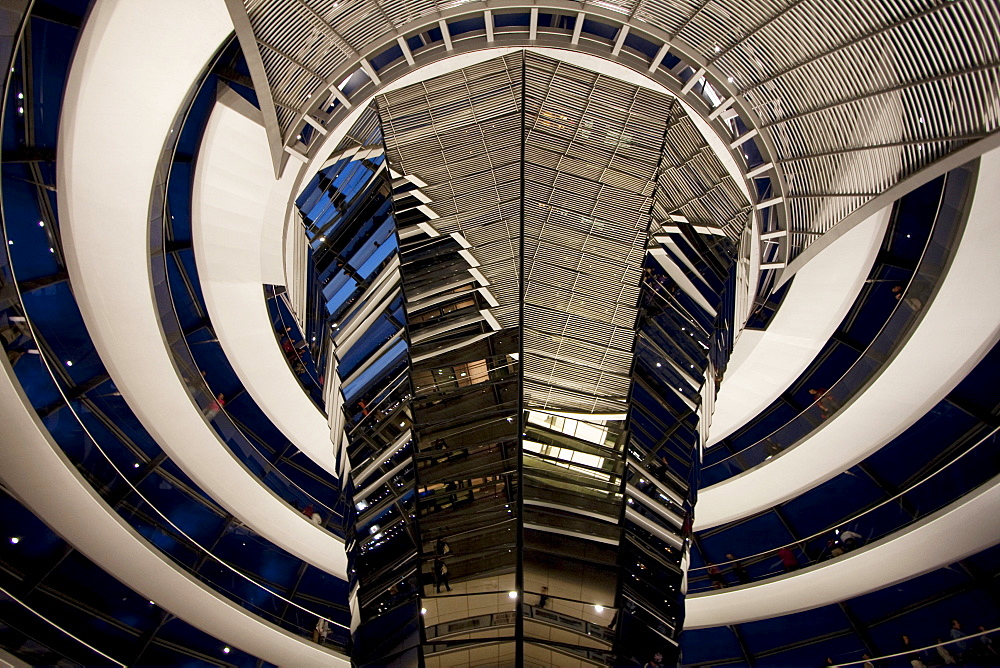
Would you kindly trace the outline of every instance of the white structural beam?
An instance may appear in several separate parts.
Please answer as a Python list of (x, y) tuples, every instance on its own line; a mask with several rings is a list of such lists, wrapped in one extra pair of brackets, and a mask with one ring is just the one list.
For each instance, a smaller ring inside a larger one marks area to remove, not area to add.
[(97, 565), (135, 591), (195, 627), (250, 654), (275, 664), (291, 666), (350, 666), (347, 658), (269, 623), (222, 596), (178, 567), (144, 539), (129, 523), (106, 504), (66, 457), (45, 428), (13, 376), (13, 371), (5, 357), (0, 357), (0, 469), (4, 482), (20, 501), (64, 539)]
[(746, 330), (741, 333), (734, 347), (717, 399), (708, 440), (709, 447), (729, 435), (769, 405), (804, 371), (826, 344), (849, 310), (864, 284), (877, 255), (890, 218), (891, 208), (887, 208), (873, 216), (829, 247), (800, 272), (790, 287), (779, 310), (765, 331)]
[[(264, 413), (300, 451), (336, 478), (337, 466), (327, 418), (308, 397), (290, 369), (273, 331), (262, 285), (284, 283), (280, 240), (266, 233), (281, 229), (288, 194), (296, 174), (287, 169), (279, 182), (263, 158), (269, 156), (265, 132), (257, 109), (229, 87), (221, 87), (218, 101), (207, 123), (198, 155), (192, 193), (192, 226), (195, 256), (206, 305), (221, 346), (245, 388)], [(300, 228), (292, 228), (289, 234), (305, 234)]]
[(1000, 541), (1000, 476), (945, 508), (882, 540), (866, 546), (844, 557), (819, 564), (759, 583), (730, 588), (722, 592), (701, 593), (688, 596), (685, 603), (685, 628), (692, 629), (736, 624), (786, 615), (835, 603), (888, 587), (950, 564), (995, 545)]
[(1000, 209), (996, 208), (994, 194), (1000, 181), (1000, 148), (982, 157), (976, 191), (966, 226), (950, 267), (916, 329), (897, 355), (860, 395), (816, 429), (806, 440), (782, 452), (761, 466), (699, 491), (695, 525), (698, 531), (755, 514), (794, 497), (850, 468), (902, 433), (948, 394), (978, 363), (1000, 338), (1000, 291), (987, 287), (1000, 284), (1000, 263), (996, 262), (996, 249), (1000, 247)]
[(68, 271), (79, 307), (97, 351), (124, 399), (167, 455), (209, 495), (255, 531), (305, 561), (341, 578), (347, 574), (343, 541), (315, 525), (263, 486), (226, 448), (195, 406), (173, 363), (160, 327), (151, 282), (148, 230), (150, 196), (165, 138), (171, 134), (177, 106), (233, 29), (222, 0), (178, 0), (168, 3), (148, 3), (141, 0), (99, 1), (94, 5), (79, 40), (65, 91), (58, 146), (59, 212)]

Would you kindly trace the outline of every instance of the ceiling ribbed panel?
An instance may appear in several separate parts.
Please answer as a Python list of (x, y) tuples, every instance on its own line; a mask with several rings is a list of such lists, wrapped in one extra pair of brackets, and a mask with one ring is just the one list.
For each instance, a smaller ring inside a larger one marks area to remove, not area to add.
[[(713, 0), (708, 5), (734, 20), (727, 25), (692, 23), (679, 36), (706, 52), (715, 66), (728, 75), (775, 144), (785, 178), (791, 231), (822, 233), (865, 202), (917, 170), (1000, 127), (998, 67), (1000, 63), (1000, 44), (997, 40), (1000, 5), (992, 1), (953, 2), (905, 0), (837, 3), (835, 9), (821, 0), (783, 3), (755, 16), (745, 16), (747, 3)], [(814, 235), (798, 235), (793, 241), (793, 252), (808, 243)], [(800, 38), (807, 26), (809, 39)]]
[[(384, 95), (379, 100), (389, 164), (397, 173), (413, 175), (428, 185), (420, 189), (431, 201), (426, 205), (437, 217), (429, 222), (440, 234), (460, 233), (467, 241), (491, 292), (501, 305), (492, 312), (503, 328), (518, 326), (520, 196), (521, 54), (511, 54)], [(497, 137), (514, 139), (497, 142)]]
[[(643, 0), (612, 2), (581, 2), (578, 9), (605, 32), (627, 23), (632, 33), (655, 42), (670, 39), (670, 54), (681, 62), (669, 70), (652, 66), (654, 74), (687, 94), (703, 95), (702, 75), (713, 92), (693, 105), (704, 113), (705, 99), (723, 120), (731, 113), (715, 106), (732, 102), (743, 125), (760, 133), (764, 173), (775, 181), (767, 197), (782, 196), (782, 228), (790, 232), (789, 260), (819, 235), (897, 182), (968, 144), (1000, 130), (1000, 4), (993, 0), (847, 0), (833, 4), (828, 0)], [(226, 0), (247, 13), (253, 35), (239, 34), (245, 50), (257, 47), (275, 104), (281, 139), (292, 152), (308, 153), (313, 147), (302, 135), (307, 113), (315, 123), (325, 123), (331, 109), (330, 86), (362, 66), (372, 74), (380, 55), (397, 48), (396, 37), (413, 38), (413, 57), (426, 48), (442, 55), (440, 37), (426, 37), (443, 15), (446, 23), (483, 15), (487, 5), (477, 0), (295, 0)], [(600, 177), (586, 171), (595, 165), (585, 154), (564, 157), (584, 176), (628, 188), (632, 170)], [(571, 42), (572, 30), (566, 28), (564, 48), (575, 49), (604, 40), (584, 26), (587, 39)], [(483, 32), (470, 33), (465, 25), (459, 38), (489, 45)], [(623, 103), (613, 86), (604, 101), (610, 111)], [(755, 149), (746, 153), (745, 171), (761, 164)], [(535, 4), (542, 12), (559, 11), (561, 0), (552, 0), (552, 8)], [(411, 54), (400, 51), (389, 58), (395, 66)], [(560, 153), (559, 142), (538, 149)], [(504, 5), (504, 13), (531, 9)], [(545, 39), (560, 39), (548, 27)], [(728, 219), (715, 221), (716, 225), (737, 224)]]
[(609, 409), (607, 403), (623, 402), (628, 392), (634, 327), (649, 220), (652, 186), (660, 161), (663, 136), (674, 101), (670, 97), (530, 53), (526, 53), (525, 97), (524, 242), (526, 284), (524, 302), (524, 398), (526, 407), (585, 412)]
[(732, 239), (737, 240), (750, 218), (751, 210), (745, 196), (723, 166), (689, 117), (677, 109), (671, 119), (664, 144), (663, 167), (657, 181), (657, 189), (653, 212), (654, 219), (660, 222), (667, 220), (670, 215), (680, 215), (695, 224), (720, 228)]

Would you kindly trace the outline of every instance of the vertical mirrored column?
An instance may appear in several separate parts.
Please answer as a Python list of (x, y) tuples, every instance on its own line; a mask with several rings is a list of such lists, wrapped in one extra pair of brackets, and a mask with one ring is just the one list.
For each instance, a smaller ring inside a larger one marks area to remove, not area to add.
[[(358, 566), (362, 624), (355, 638), (363, 665), (593, 665), (678, 659), (677, 640), (683, 617), (684, 572), (700, 458), (701, 430), (722, 337), (716, 336), (734, 248), (726, 232), (699, 218), (690, 193), (726, 172), (704, 156), (704, 141), (670, 96), (529, 52), (517, 52), (381, 95), (377, 102), (382, 184), (369, 198), (357, 225), (332, 229), (330, 310), (356, 494)], [(379, 254), (383, 207), (389, 199), (398, 251), (374, 278), (363, 264)], [(323, 206), (351, 211), (352, 196), (333, 194)]]
[(520, 377), (519, 338), (521, 70), (520, 55), (496, 59), (382, 96), (378, 101), (390, 166), (395, 176), (393, 197), (401, 242), (401, 271), (407, 311), (417, 468), (419, 542), (425, 666), (510, 665), (515, 659), (518, 552), (518, 477)]
[(332, 354), (326, 373), (339, 396), (330, 403), (343, 412), (342, 426), (354, 506), (354, 524), (347, 541), (352, 581), (357, 600), (354, 656), (360, 665), (413, 665), (419, 655), (419, 585), (418, 542), (414, 521), (416, 511), (410, 401), (411, 393), (405, 311), (399, 268), (399, 251), (381, 131), (374, 108), (363, 114), (296, 201), (311, 249), (318, 290), (311, 298), (324, 309)]
[(716, 390), (716, 366), (728, 361), (728, 337), (717, 335), (724, 322), (722, 305), (732, 298), (735, 243), (724, 235), (699, 232), (692, 223), (669, 219), (655, 223), (643, 276), (629, 407), (624, 530), (619, 558), (622, 573), (616, 651), (619, 660), (645, 663), (659, 656), (666, 666), (681, 663), (678, 640), (682, 629), (690, 537), (700, 469), (703, 425)]
[(523, 475), (524, 662), (541, 665), (606, 665), (612, 662), (621, 573), (619, 563), (624, 491), (626, 424), (642, 267), (649, 232), (653, 187), (661, 159), (663, 138), (675, 102), (672, 97), (526, 51), (524, 197), (525, 292), (523, 302), (525, 428), (522, 445)]

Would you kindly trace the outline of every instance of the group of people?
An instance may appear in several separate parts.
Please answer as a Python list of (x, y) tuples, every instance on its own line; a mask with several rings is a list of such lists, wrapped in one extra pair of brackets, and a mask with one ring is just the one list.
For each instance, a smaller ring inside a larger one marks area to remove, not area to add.
[(436, 593), (440, 593), (443, 585), (449, 593), (451, 591), (448, 567), (445, 561), (445, 557), (451, 553), (450, 545), (444, 539), (439, 537), (435, 544), (435, 552), (433, 568), (435, 588)]
[[(817, 561), (837, 557), (860, 547), (864, 541), (860, 533), (845, 528), (836, 532), (835, 536), (828, 541), (826, 549)], [(727, 578), (727, 571), (710, 561), (706, 561), (706, 573), (713, 589), (720, 589), (728, 587), (732, 582)], [(752, 579), (747, 570), (740, 560), (731, 553), (725, 555), (727, 561), (728, 571), (735, 579), (737, 585), (749, 583)], [(776, 552), (783, 570), (787, 573), (797, 570), (802, 566), (798, 556), (791, 546), (784, 546)]]
[[(744, 564), (731, 553), (726, 553), (726, 557), (728, 564), (729, 572), (735, 577), (737, 585), (750, 583), (752, 579)], [(706, 569), (709, 580), (713, 589), (722, 589), (728, 587), (731, 583), (726, 576), (726, 572), (719, 566), (710, 561), (706, 561)], [(800, 564), (797, 556), (791, 548), (786, 546), (778, 550), (778, 556), (785, 572), (791, 572), (799, 568)]]
[[(861, 546), (864, 540), (862, 535), (852, 530), (846, 528), (836, 532), (834, 537), (828, 540), (826, 548), (816, 561), (838, 557)], [(785, 572), (791, 572), (798, 569), (801, 565), (797, 556), (790, 546), (785, 546), (778, 551), (778, 557)]]
[(861, 545), (863, 541), (863, 537), (859, 534), (849, 529), (845, 529), (842, 531), (838, 532), (836, 536), (828, 540), (825, 550), (826, 558), (834, 558), (852, 551)]
[[(1000, 654), (989, 635), (979, 635), (974, 638), (966, 639), (969, 635), (963, 629), (958, 619), (951, 619), (947, 640), (939, 635), (934, 641), (937, 646), (930, 649), (918, 650), (929, 643), (913, 643), (907, 635), (901, 636), (901, 647), (899, 651), (905, 652), (903, 659), (913, 668), (922, 668), (939, 665), (1000, 665)], [(985, 633), (986, 628), (980, 625), (975, 633)]]
[[(882, 666), (910, 666), (910, 668), (928, 668), (932, 666), (958, 666), (967, 665), (980, 666), (984, 665), (991, 666), (1000, 665), (1000, 653), (994, 645), (984, 626), (980, 625), (972, 638), (963, 630), (960, 621), (952, 618), (947, 640), (941, 636), (937, 636), (933, 642), (913, 642), (908, 635), (902, 635), (900, 645), (885, 661), (873, 661), (867, 653), (863, 654), (861, 668), (878, 668)], [(828, 657), (825, 661), (825, 665), (832, 666), (842, 663)]]
[(809, 395), (813, 398), (815, 404), (820, 411), (820, 419), (825, 420), (840, 407), (840, 403), (832, 396), (826, 388), (814, 388), (808, 390)]
[(321, 526), (323, 522), (322, 517), (314, 508), (312, 504), (308, 504), (303, 508), (298, 508), (298, 504), (296, 502), (296, 506), (302, 514), (309, 518), (312, 522), (318, 526)]
[[(750, 582), (751, 578), (748, 572), (741, 562), (731, 552), (725, 555), (729, 563), (730, 571), (736, 579), (738, 584), (745, 584)], [(708, 576), (714, 589), (721, 589), (726, 587), (730, 584), (723, 571), (720, 567), (711, 562), (706, 562)]]
[(299, 342), (298, 346), (292, 341), (292, 327), (288, 326), (283, 328), (279, 327), (275, 329), (279, 337), (282, 350), (290, 367), (292, 367), (296, 374), (304, 374), (306, 370), (301, 354), (307, 346), (305, 339)]

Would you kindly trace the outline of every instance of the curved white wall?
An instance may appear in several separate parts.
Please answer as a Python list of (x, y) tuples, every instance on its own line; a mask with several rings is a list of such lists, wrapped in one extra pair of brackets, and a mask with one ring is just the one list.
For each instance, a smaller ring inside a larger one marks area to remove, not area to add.
[[(264, 233), (281, 229), (285, 207), (297, 173), (287, 169), (280, 182), (275, 180), (265, 131), (258, 119), (260, 112), (236, 92), (224, 87), (209, 119), (198, 155), (193, 187), (192, 218), (194, 248), (202, 290), (215, 332), (228, 359), (248, 392), (264, 413), (298, 449), (333, 476), (338, 474), (327, 418), (307, 396), (288, 366), (271, 325), (262, 285), (284, 283), (280, 236)], [(290, 232), (304, 234), (301, 229)]]
[(350, 666), (346, 658), (267, 622), (221, 596), (173, 564), (102, 500), (53, 441), (21, 389), (5, 356), (0, 356), (0, 469), (4, 482), (27, 507), (64, 539), (102, 568), (138, 593), (192, 625), (221, 640), (269, 662), (291, 666)]
[(685, 628), (701, 628), (737, 624), (794, 613), (842, 601), (890, 586), (955, 562), (1000, 543), (1000, 475), (985, 485), (938, 512), (885, 539), (852, 552), (848, 556), (816, 565), (760, 583), (731, 588), (718, 592), (694, 594), (686, 599)]
[(742, 332), (734, 348), (712, 415), (708, 443), (709, 447), (731, 434), (777, 399), (808, 366), (827, 343), (853, 304), (865, 282), (880, 248), (891, 214), (890, 206), (877, 213), (839, 238), (798, 272), (772, 322), (763, 332), (748, 330)]
[(699, 491), (695, 529), (702, 530), (752, 515), (792, 498), (850, 468), (903, 432), (953, 389), (1000, 338), (1000, 280), (1000, 266), (995, 257), (1000, 244), (1000, 210), (996, 207), (994, 194), (1000, 181), (1000, 148), (982, 157), (976, 191), (964, 234), (947, 275), (919, 325), (899, 353), (863, 393), (811, 434), (807, 440), (785, 451), (759, 467)]
[(205, 492), (253, 529), (287, 551), (332, 574), (345, 578), (346, 558), (343, 541), (315, 525), (260, 484), (224, 446), (192, 402), (165, 347), (154, 304), (148, 256), (148, 224), (149, 196), (164, 140), (169, 133), (179, 103), (233, 28), (222, 0), (172, 0), (168, 3), (99, 0), (93, 7), (79, 41), (65, 92), (58, 147), (59, 215), (68, 270), (79, 307), (98, 353), (125, 400), (164, 450)]

